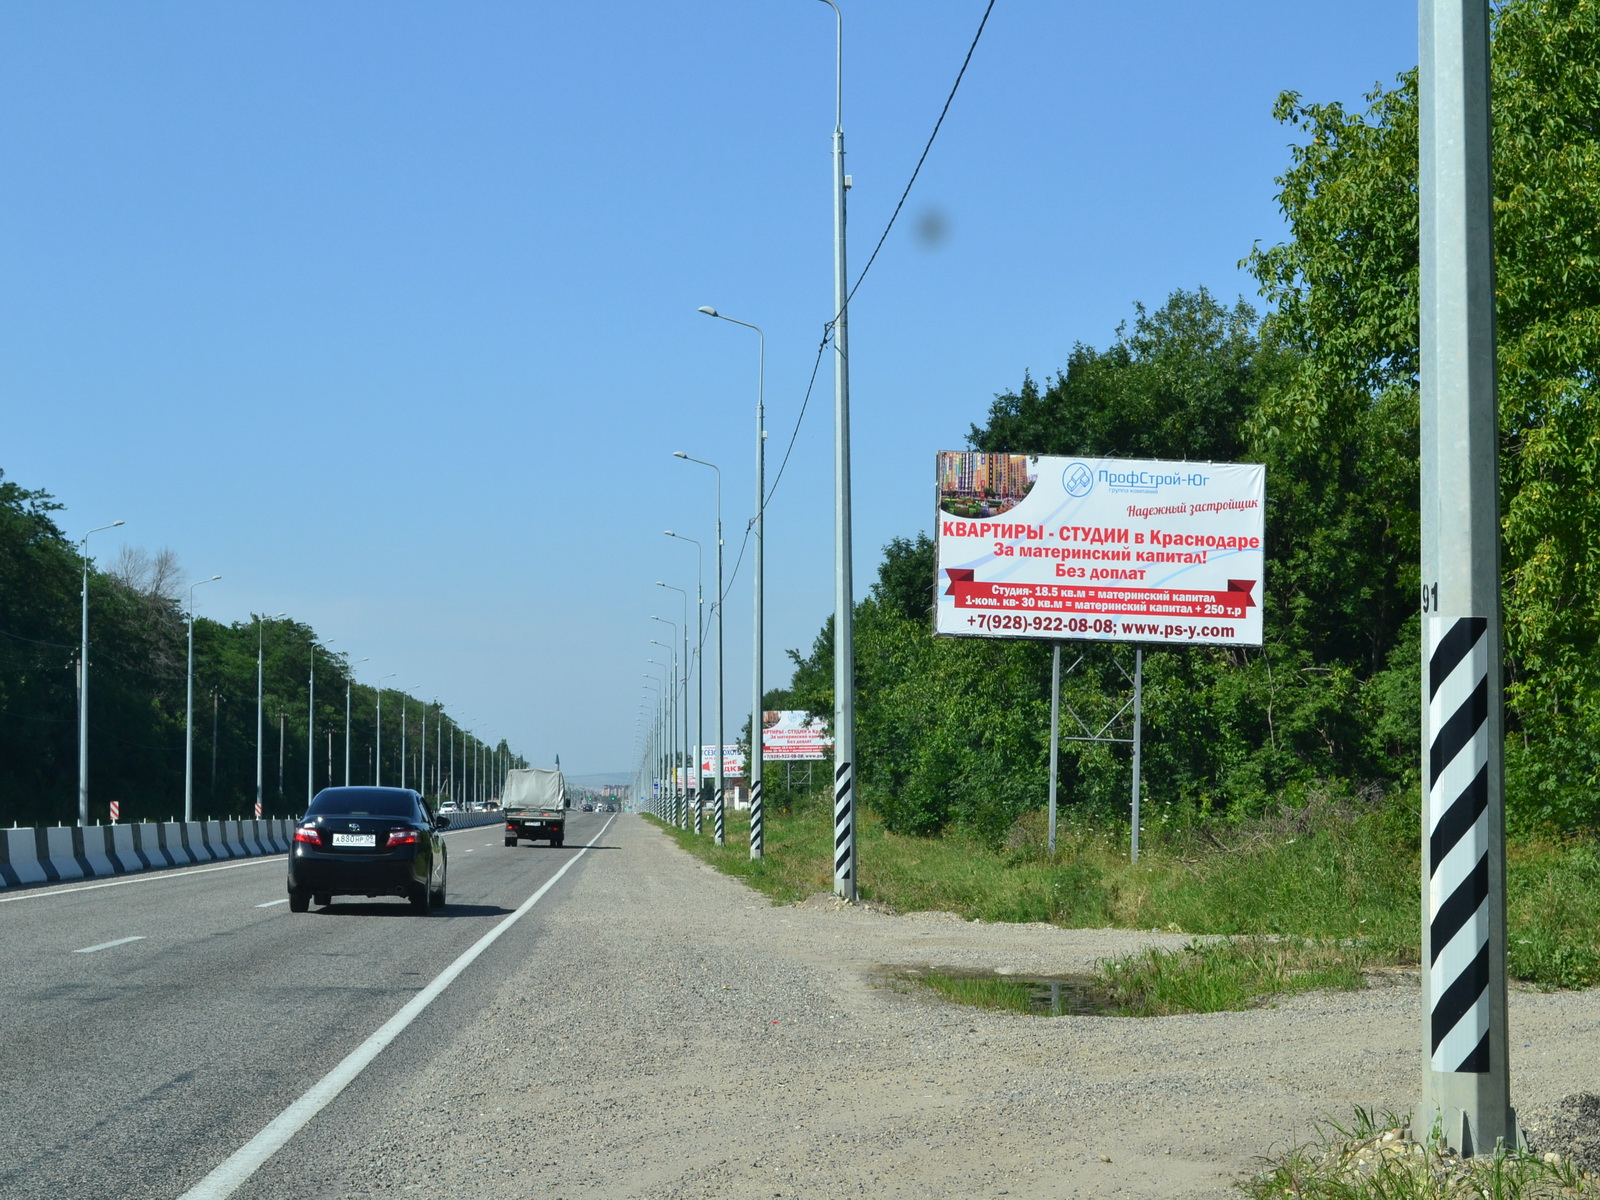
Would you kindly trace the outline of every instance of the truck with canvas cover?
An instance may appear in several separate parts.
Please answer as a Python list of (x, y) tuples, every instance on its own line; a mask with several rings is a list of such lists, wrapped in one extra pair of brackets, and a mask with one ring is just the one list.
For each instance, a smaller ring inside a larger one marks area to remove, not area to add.
[(508, 771), (502, 798), (502, 806), (505, 823), (505, 846), (517, 846), (519, 839), (537, 840), (546, 838), (551, 846), (563, 846), (566, 814), (569, 803), (566, 798), (563, 776), (559, 769), (513, 769)]

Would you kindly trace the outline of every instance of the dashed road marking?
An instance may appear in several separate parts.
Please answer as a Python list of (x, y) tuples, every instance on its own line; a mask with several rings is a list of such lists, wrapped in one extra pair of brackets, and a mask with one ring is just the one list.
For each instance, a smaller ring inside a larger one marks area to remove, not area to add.
[(135, 935), (83, 948), (73, 952), (82, 954), (93, 953), (140, 940), (145, 940), (145, 935)]
[(284, 897), (274, 900), (256, 905), (257, 908), (265, 908), (287, 903), (289, 898)]

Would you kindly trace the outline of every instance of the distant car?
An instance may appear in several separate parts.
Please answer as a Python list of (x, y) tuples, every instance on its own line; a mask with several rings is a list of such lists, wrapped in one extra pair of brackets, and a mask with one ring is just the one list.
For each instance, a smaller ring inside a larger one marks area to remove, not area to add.
[(460, 811), (456, 803), (452, 801), (446, 801), (439, 806), (438, 811), (440, 815), (449, 814), (453, 814)]
[(586, 801), (581, 804), (581, 810), (585, 812), (594, 812), (594, 805), (590, 802)]
[(295, 830), (288, 865), (287, 889), (291, 912), (307, 912), (311, 901), (326, 907), (335, 895), (396, 896), (409, 900), (413, 913), (423, 915), (446, 902), (447, 848), (439, 832), (450, 824), (443, 813), (436, 819), (430, 815), (420, 795), (409, 789), (382, 787), (331, 787), (317, 793)]

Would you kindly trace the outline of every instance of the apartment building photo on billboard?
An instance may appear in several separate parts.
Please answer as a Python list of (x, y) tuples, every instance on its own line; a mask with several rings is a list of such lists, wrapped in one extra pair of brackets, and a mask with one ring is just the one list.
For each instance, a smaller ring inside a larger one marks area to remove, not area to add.
[(1007, 512), (1028, 495), (1036, 480), (1033, 462), (1028, 456), (971, 451), (955, 452), (938, 452), (939, 506), (944, 513), (969, 519), (983, 519)]

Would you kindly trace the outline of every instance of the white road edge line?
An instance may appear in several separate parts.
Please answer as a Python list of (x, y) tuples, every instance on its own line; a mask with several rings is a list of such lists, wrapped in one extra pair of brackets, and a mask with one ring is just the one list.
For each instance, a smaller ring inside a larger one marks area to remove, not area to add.
[(145, 935), (135, 935), (84, 948), (74, 951), (74, 953), (84, 954), (91, 953), (145, 939)]
[(288, 897), (284, 897), (278, 899), (255, 905), (258, 908), (265, 908), (288, 903)]
[[(209, 873), (246, 867), (266, 865), (279, 860), (287, 861), (285, 854), (275, 852), (269, 855), (253, 856), (248, 860), (207, 867), (180, 865), (146, 873), (142, 872), (116, 880), (45, 891), (28, 891), (13, 895), (0, 895), (0, 904), (33, 899), (50, 897), (139, 883), (171, 881)], [(471, 827), (463, 830), (445, 831), (443, 836), (448, 837), (455, 833), (468, 832), (481, 827)]]
[(305, 1125), (352, 1083), (389, 1043), (405, 1030), (474, 960), (536, 904), (596, 844), (614, 819), (614, 815), (590, 842), (504, 920), (494, 926), (316, 1084), (192, 1188), (181, 1195), (178, 1200), (226, 1200)]

